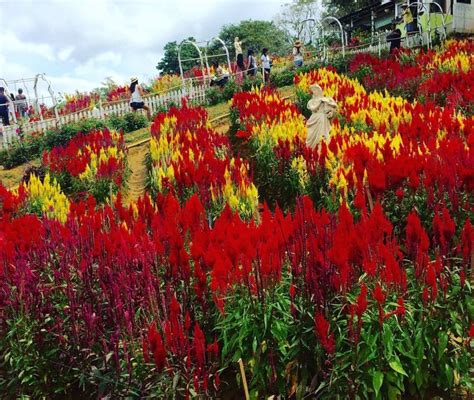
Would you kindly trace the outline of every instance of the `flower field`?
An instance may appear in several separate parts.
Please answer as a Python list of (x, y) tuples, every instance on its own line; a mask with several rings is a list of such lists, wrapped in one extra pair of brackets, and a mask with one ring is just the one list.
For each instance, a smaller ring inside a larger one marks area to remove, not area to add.
[[(472, 361), (474, 323), (474, 124), (467, 92), (463, 97), (469, 104), (413, 101), (412, 97), (396, 97), (395, 86), (380, 93), (362, 76), (359, 81), (336, 72), (330, 67), (295, 75), (296, 102), (283, 99), (269, 87), (235, 94), (230, 104), (230, 128), (227, 135), (212, 128), (205, 109), (183, 105), (155, 115), (147, 160), (148, 192), (136, 202), (123, 205), (121, 191), (126, 190), (127, 154), (122, 134), (105, 128), (77, 135), (66, 144), (43, 153), (44, 176), (31, 175), (16, 191), (0, 187), (0, 392), (3, 397), (68, 395), (77, 398), (245, 398), (241, 362), (252, 400), (281, 394), (282, 398), (400, 399), (466, 396), (473, 390)], [(316, 83), (338, 103), (338, 112), (331, 126), (330, 139), (313, 151), (305, 146), (308, 88)], [(459, 55), (464, 42), (453, 42), (443, 52), (424, 54), (435, 72), (447, 68), (453, 76), (472, 72), (472, 57)], [(401, 67), (396, 74), (411, 76), (412, 72)], [(414, 85), (419, 94), (427, 81)]]

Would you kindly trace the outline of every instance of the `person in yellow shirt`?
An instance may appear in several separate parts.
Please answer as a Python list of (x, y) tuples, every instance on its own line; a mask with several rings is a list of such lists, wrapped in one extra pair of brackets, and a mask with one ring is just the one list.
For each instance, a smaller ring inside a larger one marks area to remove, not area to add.
[(413, 15), (410, 9), (409, 5), (404, 4), (403, 6), (402, 4), (402, 17), (405, 24), (405, 28), (407, 33), (413, 32), (415, 29), (414, 24), (414, 20)]

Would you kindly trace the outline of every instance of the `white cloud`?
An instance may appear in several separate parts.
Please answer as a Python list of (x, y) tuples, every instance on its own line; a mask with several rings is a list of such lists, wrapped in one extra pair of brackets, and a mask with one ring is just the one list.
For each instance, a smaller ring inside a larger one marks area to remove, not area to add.
[(69, 60), (73, 52), (75, 47), (73, 46), (68, 46), (64, 48), (63, 48), (57, 53), (57, 57), (59, 61), (63, 62)]

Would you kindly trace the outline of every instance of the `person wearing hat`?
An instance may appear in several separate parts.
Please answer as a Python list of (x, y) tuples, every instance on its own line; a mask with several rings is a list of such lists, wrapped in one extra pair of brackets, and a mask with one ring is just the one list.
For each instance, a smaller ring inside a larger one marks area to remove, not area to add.
[(147, 112), (147, 117), (150, 121), (151, 117), (150, 114), (150, 110), (148, 106), (146, 106), (143, 100), (142, 95), (144, 95), (143, 89), (141, 87), (138, 83), (138, 78), (131, 78), (130, 91), (131, 93), (130, 106), (135, 113), (139, 109), (143, 109)]
[(402, 13), (401, 15), (405, 24), (405, 28), (407, 33), (413, 32), (415, 29), (413, 21), (414, 21), (413, 15), (408, 4), (403, 4), (402, 7)]
[(298, 68), (303, 66), (303, 56), (302, 45), (300, 40), (296, 40), (294, 44), (293, 49), (294, 65)]

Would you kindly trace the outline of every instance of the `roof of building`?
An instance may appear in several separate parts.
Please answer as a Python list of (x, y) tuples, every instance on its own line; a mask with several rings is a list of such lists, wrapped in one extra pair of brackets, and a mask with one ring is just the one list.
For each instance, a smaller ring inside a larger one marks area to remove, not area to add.
[(349, 24), (351, 21), (356, 22), (360, 20), (364, 20), (370, 16), (372, 12), (378, 13), (379, 12), (388, 10), (395, 7), (395, 1), (381, 2), (383, 1), (379, 0), (374, 2), (368, 6), (358, 10), (354, 11), (339, 18), (340, 22), (344, 24)]

